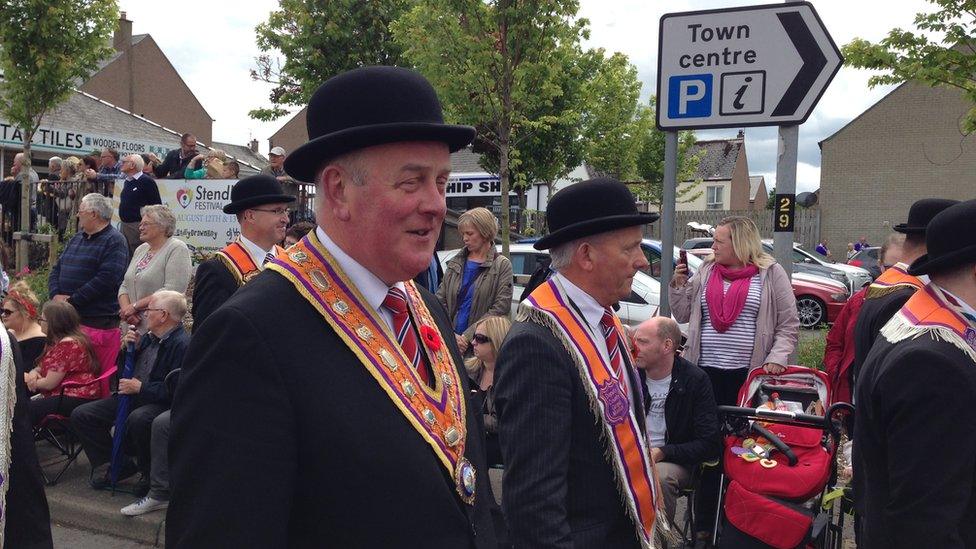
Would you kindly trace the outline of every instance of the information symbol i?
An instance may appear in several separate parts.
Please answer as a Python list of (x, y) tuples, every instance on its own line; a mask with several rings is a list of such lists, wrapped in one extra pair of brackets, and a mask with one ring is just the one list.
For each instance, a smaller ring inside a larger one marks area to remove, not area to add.
[(764, 110), (765, 88), (765, 71), (744, 72), (722, 73), (721, 78), (721, 88), (720, 115), (728, 115), (761, 114)]

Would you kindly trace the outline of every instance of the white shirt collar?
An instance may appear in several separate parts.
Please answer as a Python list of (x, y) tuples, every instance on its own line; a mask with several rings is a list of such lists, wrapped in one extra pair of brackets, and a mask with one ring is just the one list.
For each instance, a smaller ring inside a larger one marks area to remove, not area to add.
[(240, 242), (251, 257), (260, 270), (263, 270), (266, 254), (270, 253), (276, 257), (276, 249), (273, 245), (270, 250), (265, 250), (253, 242), (248, 239), (243, 234), (239, 236)]
[(135, 174), (131, 176), (127, 175), (126, 176), (129, 180), (136, 181), (144, 175), (143, 171), (139, 171)]
[[(327, 234), (321, 227), (316, 227), (316, 236), (327, 250), (336, 260), (342, 270), (360, 292), (372, 308), (387, 318), (392, 327), (392, 314), (381, 306), (390, 288), (384, 282), (341, 249)], [(404, 291), (404, 282), (397, 282), (394, 286)]]
[(602, 319), (605, 309), (591, 296), (577, 286), (564, 276), (557, 272), (554, 277), (558, 278), (570, 300), (577, 305), (584, 318), (587, 322), (597, 333), (601, 333), (600, 322)]

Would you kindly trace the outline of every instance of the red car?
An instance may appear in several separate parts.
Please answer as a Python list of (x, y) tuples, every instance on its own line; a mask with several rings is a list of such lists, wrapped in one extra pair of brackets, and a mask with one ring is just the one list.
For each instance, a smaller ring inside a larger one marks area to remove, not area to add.
[(797, 302), (798, 313), (801, 327), (813, 329), (822, 324), (834, 322), (837, 316), (850, 297), (847, 287), (841, 283), (828, 278), (804, 273), (792, 273), (792, 286)]

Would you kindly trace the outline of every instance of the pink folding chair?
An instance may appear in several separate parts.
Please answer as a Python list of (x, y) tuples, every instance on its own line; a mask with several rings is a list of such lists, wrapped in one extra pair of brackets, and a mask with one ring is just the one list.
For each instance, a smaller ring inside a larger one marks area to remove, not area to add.
[[(115, 369), (118, 356), (121, 346), (121, 331), (119, 327), (104, 329), (98, 329), (85, 326), (81, 326), (81, 329), (90, 340), (93, 350), (101, 365), (101, 371), (106, 371), (110, 368)], [(101, 399), (109, 396), (111, 392), (110, 387), (110, 380), (106, 377), (101, 383)]]

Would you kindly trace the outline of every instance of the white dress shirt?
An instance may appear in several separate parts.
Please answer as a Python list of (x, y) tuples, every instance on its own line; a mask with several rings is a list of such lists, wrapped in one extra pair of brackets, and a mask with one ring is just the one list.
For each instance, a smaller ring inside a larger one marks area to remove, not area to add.
[(275, 245), (269, 250), (265, 250), (252, 241), (241, 235), (239, 237), (240, 242), (244, 247), (259, 270), (263, 270), (266, 256), (269, 252), (270, 253), (277, 258), (277, 251)]

